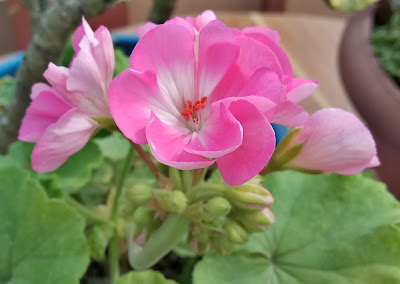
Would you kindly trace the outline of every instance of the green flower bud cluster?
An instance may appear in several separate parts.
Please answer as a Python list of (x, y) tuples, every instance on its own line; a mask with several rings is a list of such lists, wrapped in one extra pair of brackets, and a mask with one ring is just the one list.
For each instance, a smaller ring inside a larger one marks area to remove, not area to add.
[(133, 239), (148, 240), (152, 234), (162, 225), (171, 212), (186, 216), (189, 220), (189, 231), (186, 241), (197, 253), (203, 253), (215, 251), (221, 253), (228, 253), (238, 244), (247, 243), (250, 234), (264, 230), (274, 223), (274, 215), (269, 207), (273, 204), (273, 197), (262, 185), (262, 177), (256, 177), (249, 182), (239, 186), (229, 186), (218, 181), (204, 182), (193, 185), (192, 178), (187, 172), (171, 171), (172, 182), (164, 189), (154, 189), (146, 184), (133, 184), (126, 188), (120, 204), (120, 214), (122, 222), (118, 229), (122, 234), (134, 226)]
[(182, 213), (191, 220), (188, 238), (188, 242), (192, 248), (199, 253), (204, 253), (212, 251), (216, 251), (220, 253), (227, 253), (231, 251), (236, 244), (242, 244), (247, 242), (250, 234), (264, 230), (274, 223), (274, 215), (269, 207), (273, 204), (273, 198), (271, 194), (260, 185), (260, 178), (256, 177), (251, 181), (243, 185), (234, 187), (223, 184), (206, 182), (194, 187), (187, 193), (188, 201), (188, 206)]
[(136, 239), (140, 234), (144, 234), (146, 241), (151, 235), (151, 234), (159, 228), (170, 212), (182, 213), (187, 208), (187, 200), (186, 196), (182, 191), (167, 189), (152, 189), (150, 185), (142, 183), (133, 183), (125, 191), (120, 201), (120, 216), (118, 230), (123, 237), (130, 225), (135, 227), (134, 239)]

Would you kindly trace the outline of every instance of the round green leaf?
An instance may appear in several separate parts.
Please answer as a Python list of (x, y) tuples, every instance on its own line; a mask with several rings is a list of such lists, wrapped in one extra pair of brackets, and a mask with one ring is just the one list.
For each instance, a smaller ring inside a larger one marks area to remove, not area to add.
[(144, 271), (132, 271), (124, 275), (115, 282), (115, 284), (139, 284), (137, 283), (144, 284), (176, 284), (178, 283), (172, 280), (166, 280), (163, 275), (159, 272), (154, 271), (150, 270), (146, 270)]
[(28, 169), (42, 181), (46, 181), (51, 180), (53, 187), (61, 188), (66, 192), (70, 193), (78, 191), (80, 187), (81, 187), (88, 183), (91, 179), (93, 170), (99, 168), (103, 162), (102, 154), (98, 145), (90, 141), (78, 152), (73, 155), (60, 167), (53, 172), (38, 174), (31, 169), (31, 163), (30, 158), (34, 145), (33, 143), (28, 143), (19, 141), (11, 145), (7, 157), (9, 159), (21, 166)]
[(61, 200), (49, 200), (40, 184), (32, 178), (29, 172), (8, 163), (6, 159), (0, 157), (0, 283), (25, 284), (78, 284), (89, 263), (89, 251), (85, 237), (83, 233), (85, 225), (84, 220)]
[[(266, 177), (266, 187), (274, 195), (275, 203), (272, 208), (276, 216), (276, 223), (270, 229), (252, 236), (249, 243), (237, 249), (234, 255), (229, 257), (207, 256), (195, 267), (194, 284), (217, 283), (243, 283), (239, 277), (230, 277), (232, 273), (249, 277), (248, 283), (268, 283), (297, 284), (301, 283), (348, 284), (359, 284), (400, 283), (400, 210), (399, 203), (386, 189), (384, 185), (362, 174), (354, 176), (326, 175), (311, 175), (290, 171), (274, 173)], [(218, 276), (221, 281), (214, 281)]]

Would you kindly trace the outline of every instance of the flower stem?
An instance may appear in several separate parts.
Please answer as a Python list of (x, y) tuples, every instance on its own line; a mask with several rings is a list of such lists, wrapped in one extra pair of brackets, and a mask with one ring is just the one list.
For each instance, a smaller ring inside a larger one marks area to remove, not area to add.
[(158, 180), (161, 187), (163, 187), (167, 182), (167, 178), (163, 175), (160, 172), (149, 156), (147, 154), (140, 145), (139, 145), (132, 142), (130, 143), (134, 146), (133, 147), (143, 160), (148, 166), (154, 177)]
[(137, 270), (141, 270), (146, 269), (152, 266), (175, 247), (182, 239), (187, 232), (189, 221), (186, 217), (175, 213), (170, 213), (167, 219), (163, 224), (156, 232), (152, 234), (150, 238), (146, 243), (142, 249), (133, 241), (130, 242), (130, 246), (129, 261), (132, 267)]
[(85, 206), (80, 203), (70, 196), (68, 194), (64, 197), (66, 202), (71, 206), (75, 208), (78, 212), (80, 214), (88, 221), (96, 224), (103, 225), (113, 228), (115, 227), (115, 224), (108, 219), (103, 218)]
[[(134, 154), (134, 148), (130, 148), (123, 167), (119, 177), (112, 207), (111, 212), (110, 218), (112, 222), (116, 223), (118, 215), (118, 204), (127, 173), (131, 165)], [(120, 272), (119, 271), (118, 248), (118, 237), (116, 229), (114, 231), (114, 236), (111, 238), (109, 248), (109, 260), (111, 279), (111, 283), (115, 283), (115, 282), (119, 277)]]

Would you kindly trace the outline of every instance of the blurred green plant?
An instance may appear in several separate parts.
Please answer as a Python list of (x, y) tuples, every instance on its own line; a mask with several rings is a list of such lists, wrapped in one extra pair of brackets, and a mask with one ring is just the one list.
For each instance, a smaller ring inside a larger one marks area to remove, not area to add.
[(395, 12), (388, 23), (384, 25), (380, 26), (376, 26), (372, 31), (371, 36), (371, 40), (375, 55), (376, 55), (383, 69), (400, 85), (400, 12)]
[(378, 0), (325, 0), (330, 6), (340, 11), (346, 11), (361, 10), (374, 3), (378, 2)]
[(15, 81), (13, 77), (7, 75), (1, 78), (0, 79), (0, 115), (2, 114), (6, 106), (9, 104), (11, 97), (15, 90)]

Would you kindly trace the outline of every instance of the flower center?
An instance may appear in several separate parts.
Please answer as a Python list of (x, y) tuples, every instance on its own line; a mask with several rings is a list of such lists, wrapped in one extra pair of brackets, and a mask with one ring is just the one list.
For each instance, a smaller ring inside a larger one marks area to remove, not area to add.
[(207, 96), (206, 98), (205, 96), (201, 98), (201, 101), (196, 101), (193, 105), (193, 102), (189, 100), (187, 102), (187, 107), (186, 107), (182, 110), (181, 115), (188, 121), (192, 120), (196, 125), (199, 121), (199, 112), (200, 110), (205, 108), (205, 104), (207, 100)]

